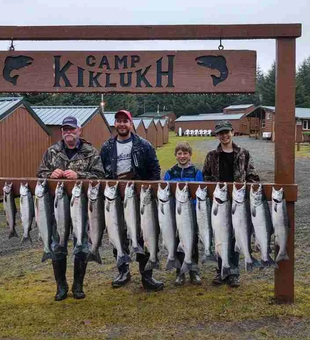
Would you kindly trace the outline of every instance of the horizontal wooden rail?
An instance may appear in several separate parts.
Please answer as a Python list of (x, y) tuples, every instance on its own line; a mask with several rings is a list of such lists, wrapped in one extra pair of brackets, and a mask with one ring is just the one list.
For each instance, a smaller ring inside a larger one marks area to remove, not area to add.
[[(272, 187), (279, 188), (283, 187), (285, 197), (287, 202), (297, 202), (297, 196), (298, 186), (295, 184), (285, 184), (263, 183), (263, 188), (268, 200), (271, 200)], [(7, 183), (13, 183), (13, 188), (15, 196), (19, 196), (19, 191), (20, 183), (28, 183), (33, 194), (34, 194), (35, 187), (38, 180), (37, 178), (4, 178), (0, 177), (0, 195), (2, 195), (2, 189), (6, 181)], [(203, 187), (208, 186), (209, 195), (212, 195), (216, 185), (216, 183), (212, 182), (188, 182), (189, 186), (191, 195), (195, 199), (195, 193), (199, 185)], [(52, 193), (54, 193), (56, 186), (59, 181), (63, 181), (65, 183), (65, 187), (68, 193), (70, 193), (76, 181), (74, 180), (66, 180), (48, 179), (49, 187)], [(141, 189), (141, 185), (151, 185), (156, 193), (158, 188), (158, 183), (162, 183), (163, 188), (166, 182), (162, 181), (134, 181), (136, 185), (137, 192), (139, 193)], [(124, 180), (119, 180), (119, 187), (122, 198), (124, 194), (125, 187), (128, 181)], [(105, 183), (108, 182), (111, 184), (116, 183), (116, 180), (100, 180), (100, 181), (104, 190)], [(84, 190), (87, 191), (88, 185), (90, 180), (85, 180), (84, 178), (83, 183)], [(169, 182), (174, 194), (176, 187), (176, 182)], [(232, 193), (232, 183), (228, 183), (229, 192)], [(247, 184), (247, 189), (250, 190), (250, 184)], [(93, 180), (94, 183), (97, 183), (97, 180)], [(239, 187), (243, 184), (241, 183), (237, 186)]]
[(0, 26), (0, 40), (102, 40), (190, 40), (235, 39), (266, 39), (289, 38), (296, 38), (301, 36), (301, 24), (297, 23), (289, 24), (255, 24), (233, 25), (160, 25), (104, 26)]

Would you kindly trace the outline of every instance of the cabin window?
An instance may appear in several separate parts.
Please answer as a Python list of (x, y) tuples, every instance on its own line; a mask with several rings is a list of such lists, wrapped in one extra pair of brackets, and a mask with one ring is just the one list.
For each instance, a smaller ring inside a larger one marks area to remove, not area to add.
[(303, 130), (308, 130), (309, 128), (309, 121), (307, 120), (303, 120)]
[(262, 128), (265, 128), (265, 119), (262, 119)]

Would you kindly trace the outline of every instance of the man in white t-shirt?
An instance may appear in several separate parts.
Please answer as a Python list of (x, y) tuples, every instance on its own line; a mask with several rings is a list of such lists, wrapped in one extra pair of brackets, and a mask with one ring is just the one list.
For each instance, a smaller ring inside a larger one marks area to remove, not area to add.
[[(105, 173), (105, 179), (149, 180), (160, 180), (160, 167), (155, 150), (149, 142), (136, 134), (132, 133), (133, 122), (130, 112), (125, 110), (120, 110), (115, 115), (115, 127), (117, 132), (117, 136), (110, 139), (104, 143), (100, 153)], [(137, 254), (137, 259), (141, 276), (143, 287), (148, 290), (157, 291), (163, 289), (163, 283), (154, 279), (152, 275), (152, 270), (144, 270), (150, 254), (146, 252), (145, 254)], [(131, 277), (129, 269), (129, 264), (125, 263), (118, 268), (120, 274), (112, 281), (112, 287), (116, 288), (124, 285), (129, 281)], [(125, 244), (123, 245), (125, 252), (129, 253), (127, 235), (124, 234)], [(138, 240), (141, 247), (144, 245), (143, 238)], [(114, 251), (114, 257), (117, 253), (116, 248)]]

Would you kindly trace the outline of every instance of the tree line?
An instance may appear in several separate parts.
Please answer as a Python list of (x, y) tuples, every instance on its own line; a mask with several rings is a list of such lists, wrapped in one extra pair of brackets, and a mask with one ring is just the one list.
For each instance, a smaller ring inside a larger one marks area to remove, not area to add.
[[(249, 104), (271, 106), (275, 106), (275, 75), (276, 75), (275, 62), (265, 74), (258, 65), (256, 75), (256, 92), (253, 94), (152, 94), (145, 95), (136, 94), (104, 94), (104, 112), (116, 111), (124, 107), (136, 116), (145, 112), (168, 111), (173, 111), (177, 116), (184, 115), (193, 115), (203, 113), (217, 113), (222, 112), (223, 108), (230, 105)], [(69, 106), (67, 105), (81, 106), (90, 105), (99, 106), (101, 102), (101, 94), (55, 94), (45, 93), (35, 94), (21, 94), (30, 105)], [(296, 107), (310, 107), (310, 57), (307, 57), (298, 68), (296, 74)], [(0, 96), (9, 96), (3, 94)]]

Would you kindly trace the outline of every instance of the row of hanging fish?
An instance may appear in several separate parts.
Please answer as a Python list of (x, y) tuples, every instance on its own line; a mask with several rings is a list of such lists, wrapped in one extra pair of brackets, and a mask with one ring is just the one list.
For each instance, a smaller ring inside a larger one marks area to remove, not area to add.
[[(151, 186), (141, 186), (140, 198), (136, 192), (134, 182), (128, 182), (125, 189), (124, 203), (121, 199), (117, 183), (111, 186), (107, 183), (103, 193), (100, 184), (94, 185), (90, 182), (86, 198), (81, 182), (76, 182), (70, 200), (62, 182), (58, 182), (53, 203), (46, 180), (37, 182), (35, 190), (35, 204), (27, 184), (20, 186), (20, 205), (21, 219), (24, 231), (22, 242), (30, 240), (30, 232), (34, 215), (44, 244), (44, 253), (42, 260), (52, 259), (59, 253), (66, 253), (66, 243), (72, 226), (76, 242), (73, 253), (86, 252), (88, 261), (102, 262), (99, 252), (104, 229), (107, 229), (110, 243), (117, 249), (117, 266), (131, 261), (130, 257), (123, 249), (125, 230), (135, 253), (144, 253), (144, 249), (139, 241), (143, 235), (145, 248), (151, 254), (145, 270), (159, 268), (158, 252), (159, 236), (161, 231), (164, 246), (168, 252), (166, 269), (181, 268), (181, 273), (199, 269), (192, 259), (192, 252), (196, 231), (203, 246), (202, 263), (220, 257), (222, 261), (222, 279), (231, 274), (237, 274), (239, 270), (230, 263), (231, 243), (232, 237), (235, 236), (235, 250), (244, 255), (246, 272), (256, 267), (278, 267), (271, 257), (271, 235), (275, 233), (275, 244), (279, 246), (276, 262), (288, 259), (286, 248), (289, 230), (288, 220), (283, 190), (272, 190), (272, 214), (260, 183), (257, 190), (251, 185), (250, 198), (247, 198), (246, 183), (239, 190), (234, 183), (232, 200), (230, 200), (226, 183), (221, 186), (218, 182), (213, 194), (213, 201), (209, 199), (207, 187), (203, 188), (199, 186), (196, 192), (196, 204), (192, 202), (187, 182), (181, 190), (178, 182), (174, 198), (168, 182), (164, 188), (158, 185), (157, 200)], [(4, 205), (9, 231), (9, 238), (16, 236), (15, 223), (16, 208), (11, 184), (6, 183), (3, 189), (4, 197)], [(261, 257), (260, 262), (252, 256), (251, 243), (252, 232), (255, 237), (255, 246), (260, 251)], [(176, 251), (183, 251), (185, 256), (182, 268), (176, 257)], [(52, 239), (56, 241), (57, 246), (52, 251), (51, 247)], [(91, 248), (88, 250), (87, 234), (91, 242)], [(180, 241), (177, 245), (177, 236)]]

